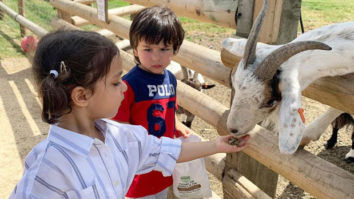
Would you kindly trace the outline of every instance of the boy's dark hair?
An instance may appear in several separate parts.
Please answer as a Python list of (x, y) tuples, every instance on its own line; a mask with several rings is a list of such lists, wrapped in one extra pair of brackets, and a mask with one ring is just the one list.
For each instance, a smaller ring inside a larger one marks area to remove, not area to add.
[[(154, 7), (145, 8), (135, 16), (131, 25), (129, 34), (131, 47), (134, 49), (136, 49), (141, 39), (144, 39), (147, 43), (152, 44), (157, 44), (161, 41), (163, 41), (165, 45), (172, 44), (173, 48), (174, 54), (178, 52), (179, 49), (182, 44), (184, 37), (184, 31), (180, 22), (178, 18), (173, 11), (166, 7), (158, 6), (152, 6)], [(140, 60), (135, 55), (135, 60), (140, 64)]]
[[(112, 41), (94, 32), (81, 31), (75, 30), (61, 30), (47, 34), (39, 41), (33, 62), (33, 71), (35, 79), (39, 89), (39, 93), (42, 98), (43, 105), (42, 114), (42, 119), (49, 124), (57, 123), (59, 118), (63, 115), (71, 112), (71, 91), (77, 86), (88, 88), (93, 90), (95, 82), (106, 75), (109, 71), (112, 60), (114, 56), (119, 55), (119, 51)], [(58, 72), (57, 77), (49, 71), (54, 70)]]

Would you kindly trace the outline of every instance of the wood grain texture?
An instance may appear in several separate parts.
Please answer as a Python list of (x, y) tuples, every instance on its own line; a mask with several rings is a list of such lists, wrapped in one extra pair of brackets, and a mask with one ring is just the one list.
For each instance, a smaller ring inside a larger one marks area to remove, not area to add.
[(130, 3), (137, 4), (145, 6), (162, 5), (168, 7), (176, 13), (177, 15), (191, 18), (206, 22), (217, 24), (225, 27), (234, 28), (236, 27), (234, 19), (237, 7), (237, 0), (221, 1), (223, 0), (180, 0), (176, 1), (166, 0), (124, 0)]

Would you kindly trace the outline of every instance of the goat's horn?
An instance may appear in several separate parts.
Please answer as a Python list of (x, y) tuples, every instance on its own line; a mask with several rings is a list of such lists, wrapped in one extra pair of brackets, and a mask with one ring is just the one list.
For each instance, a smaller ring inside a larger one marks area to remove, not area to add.
[(267, 80), (272, 79), (277, 70), (283, 62), (284, 62), (294, 55), (303, 51), (310, 50), (318, 49), (323, 50), (331, 50), (331, 47), (323, 43), (315, 41), (301, 41), (297, 42), (289, 43), (275, 50), (264, 59), (257, 68), (253, 74), (261, 80)]
[(246, 69), (248, 65), (249, 64), (253, 64), (256, 58), (256, 49), (259, 32), (260, 32), (265, 15), (268, 5), (268, 0), (264, 0), (263, 6), (253, 25), (249, 35), (248, 38), (246, 45), (244, 54), (243, 59), (244, 69)]

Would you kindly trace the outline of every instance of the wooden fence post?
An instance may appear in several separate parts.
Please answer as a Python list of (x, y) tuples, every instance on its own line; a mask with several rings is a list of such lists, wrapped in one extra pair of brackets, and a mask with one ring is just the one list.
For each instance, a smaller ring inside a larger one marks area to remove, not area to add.
[(100, 18), (100, 20), (105, 22), (108, 23), (108, 0), (97, 0), (97, 16), (99, 20)]
[[(225, 174), (229, 171), (234, 169), (244, 176), (262, 190), (273, 199), (275, 196), (278, 178), (278, 174), (257, 161), (249, 156), (243, 152), (239, 152), (237, 153), (227, 154), (226, 159)], [(228, 198), (232, 199), (232, 197)]]
[(274, 44), (283, 44), (288, 42), (291, 41), (297, 37), (297, 34), (299, 23), (301, 12), (301, 0), (294, 0), (290, 1), (285, 1), (283, 2), (281, 19), (280, 20), (279, 31), (277, 40)]
[(237, 36), (247, 38), (252, 26), (253, 22), (253, 13), (254, 1), (246, 0), (239, 0), (238, 2), (237, 11), (235, 15), (235, 23), (237, 28), (236, 35)]
[[(1, 9), (0, 12), (0, 20), (2, 20), (3, 19), (5, 14), (4, 13)], [(0, 0), (0, 2), (3, 2), (3, 0)]]
[[(58, 18), (62, 19), (70, 23), (72, 23), (71, 14), (68, 14), (70, 13), (63, 11), (65, 10), (59, 9), (57, 7), (57, 14)], [(68, 1), (72, 1), (74, 0), (70, 0)]]
[[(25, 17), (25, 7), (24, 0), (18, 0), (18, 13), (24, 17)], [(23, 38), (26, 34), (26, 30), (24, 26), (20, 24), (21, 37), (22, 36)]]
[[(301, 10), (301, 0), (286, 1), (282, 0), (269, 0), (269, 3), (267, 13), (265, 17), (264, 25), (262, 27), (261, 32), (259, 36), (259, 41), (270, 44), (281, 44), (289, 42), (297, 37), (297, 33), (299, 22)], [(238, 9), (235, 18), (237, 23), (236, 28), (236, 36), (247, 37), (250, 30), (253, 22), (257, 16), (263, 4), (263, 0), (238, 0)]]

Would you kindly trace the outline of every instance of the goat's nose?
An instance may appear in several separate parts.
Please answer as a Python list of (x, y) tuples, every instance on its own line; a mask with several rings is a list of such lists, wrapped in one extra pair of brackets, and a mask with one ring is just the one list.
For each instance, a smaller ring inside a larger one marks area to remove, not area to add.
[(231, 129), (231, 131), (233, 134), (237, 134), (238, 132), (238, 130), (236, 129)]

